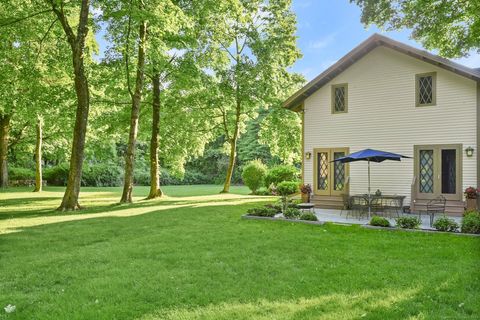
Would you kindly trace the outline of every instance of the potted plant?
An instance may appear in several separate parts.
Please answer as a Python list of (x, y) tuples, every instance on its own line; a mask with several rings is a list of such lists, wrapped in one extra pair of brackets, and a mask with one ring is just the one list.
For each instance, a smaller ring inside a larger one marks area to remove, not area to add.
[(308, 184), (302, 184), (300, 187), (302, 199), (303, 204), (304, 203), (309, 203), (310, 201), (310, 196), (312, 192), (312, 189), (310, 185)]
[(474, 189), (476, 188), (469, 186), (471, 187), (466, 188), (464, 194), (465, 194), (467, 210), (468, 211), (476, 210), (477, 208), (477, 198), (480, 191), (480, 189)]

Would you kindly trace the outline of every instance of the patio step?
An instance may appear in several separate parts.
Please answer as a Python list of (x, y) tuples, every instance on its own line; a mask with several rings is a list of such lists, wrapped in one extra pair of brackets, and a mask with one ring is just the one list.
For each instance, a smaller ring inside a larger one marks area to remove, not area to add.
[[(462, 201), (457, 201), (447, 200), (445, 207), (445, 211), (447, 215), (454, 216), (462, 216), (464, 212), (465, 203)], [(427, 204), (429, 200), (420, 200), (416, 199), (414, 203), (412, 203), (412, 210), (413, 212), (427, 209)]]
[(316, 208), (327, 209), (339, 209), (339, 210), (343, 208), (343, 200), (341, 196), (322, 196), (314, 195), (316, 196), (312, 196), (311, 201), (315, 206)]

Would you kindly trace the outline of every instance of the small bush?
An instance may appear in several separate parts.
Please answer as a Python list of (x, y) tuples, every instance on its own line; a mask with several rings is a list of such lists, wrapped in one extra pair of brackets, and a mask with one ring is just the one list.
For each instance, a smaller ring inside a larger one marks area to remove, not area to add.
[(279, 183), (276, 189), (277, 194), (281, 196), (288, 196), (294, 194), (298, 192), (298, 184), (294, 181), (286, 181)]
[(461, 232), (464, 233), (480, 234), (480, 212), (476, 211), (471, 211), (464, 214), (461, 225)]
[(12, 180), (34, 180), (35, 178), (35, 171), (30, 169), (25, 168), (13, 167), (9, 167), (8, 170), (9, 179)]
[(267, 172), (265, 176), (264, 181), (266, 187), (271, 187), (271, 185), (278, 186), (281, 182), (288, 181), (296, 181), (299, 176), (299, 171), (296, 167), (289, 165), (280, 165), (271, 168)]
[(278, 213), (282, 211), (282, 205), (281, 203), (279, 204), (268, 204), (264, 206), (266, 207), (275, 209), (277, 213)]
[(118, 166), (113, 163), (98, 163), (92, 165), (84, 166), (82, 176), (82, 183), (84, 186), (101, 187), (110, 187), (119, 186), (122, 184), (123, 178), (122, 169)]
[(265, 176), (267, 169), (265, 165), (263, 164), (261, 160), (252, 160), (244, 166), (242, 174), (242, 178), (245, 185), (251, 190), (253, 194), (256, 194), (257, 190), (263, 185)]
[(260, 187), (262, 188), (257, 189), (256, 193), (254, 194), (264, 196), (269, 196), (273, 194), (266, 188), (264, 187)]
[(316, 215), (314, 213), (310, 212), (303, 212), (300, 216), (300, 220), (313, 221), (318, 221), (318, 219)]
[(290, 219), (298, 219), (300, 217), (301, 213), (299, 209), (295, 208), (289, 208), (285, 210), (284, 214), (285, 218)]
[(69, 165), (68, 163), (63, 163), (56, 166), (45, 168), (43, 175), (44, 180), (47, 180), (48, 184), (51, 185), (62, 186), (66, 185), (68, 179)]
[(247, 215), (252, 216), (270, 217), (274, 217), (278, 212), (276, 209), (268, 207), (255, 207), (257, 208), (252, 208), (247, 210)]
[(370, 221), (369, 224), (373, 226), (388, 227), (390, 227), (391, 226), (389, 221), (386, 218), (378, 216), (373, 216)]
[(419, 217), (416, 217), (413, 216), (409, 217), (400, 217), (395, 219), (396, 221), (397, 227), (403, 228), (406, 229), (418, 229), (421, 224), (421, 221)]
[(433, 227), (437, 230), (442, 231), (455, 232), (458, 230), (459, 226), (454, 220), (446, 217), (440, 217), (433, 223)]

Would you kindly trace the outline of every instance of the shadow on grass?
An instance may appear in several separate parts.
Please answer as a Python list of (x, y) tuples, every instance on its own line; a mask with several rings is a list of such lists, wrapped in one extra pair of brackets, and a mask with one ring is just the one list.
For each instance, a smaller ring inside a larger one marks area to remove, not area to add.
[(0, 215), (0, 234), (17, 232), (25, 228), (39, 225), (82, 220), (87, 219), (113, 217), (126, 217), (146, 214), (157, 211), (179, 208), (190, 207), (198, 207), (227, 205), (229, 206), (253, 202), (265, 202), (273, 199), (262, 197), (241, 196), (223, 199), (209, 198), (202, 200), (206, 197), (196, 197), (200, 200), (194, 200), (195, 196), (190, 200), (180, 200), (173, 198), (140, 201), (130, 204), (120, 204), (116, 203), (99, 206), (93, 206), (82, 210), (70, 212), (62, 212), (48, 209), (27, 211), (8, 211), (9, 216), (7, 217)]
[[(242, 202), (238, 199), (226, 202), (176, 203), (160, 206), (137, 203), (138, 208), (152, 214), (133, 215), (106, 216), (78, 221), (33, 226), (24, 232), (2, 236), (0, 247), (4, 263), (0, 265), (0, 278), (3, 290), (0, 294), (0, 304), (15, 303), (19, 318), (45, 318), (66, 319), (76, 317), (91, 319), (134, 319), (139, 317), (145, 319), (419, 319), (438, 319), (444, 314), (453, 319), (476, 318), (458, 309), (458, 303), (465, 302), (464, 310), (478, 311), (478, 272), (478, 239), (407, 233), (396, 233), (338, 226), (316, 226), (239, 220), (240, 215), (255, 203)], [(119, 206), (129, 210), (133, 206)]]

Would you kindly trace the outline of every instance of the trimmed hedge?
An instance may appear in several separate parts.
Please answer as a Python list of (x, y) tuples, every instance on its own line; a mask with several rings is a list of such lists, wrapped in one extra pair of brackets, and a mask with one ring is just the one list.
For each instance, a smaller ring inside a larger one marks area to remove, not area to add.
[(373, 216), (370, 221), (369, 224), (373, 226), (388, 227), (392, 226), (391, 225), (389, 221), (386, 218), (378, 216)]

